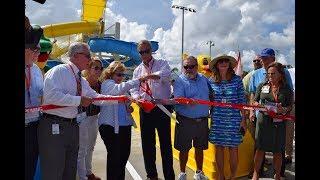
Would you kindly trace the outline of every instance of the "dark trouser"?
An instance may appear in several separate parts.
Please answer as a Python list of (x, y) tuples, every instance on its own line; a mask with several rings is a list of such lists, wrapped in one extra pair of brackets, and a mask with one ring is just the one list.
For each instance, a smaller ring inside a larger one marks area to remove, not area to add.
[[(173, 167), (172, 143), (171, 142), (171, 119), (163, 112), (156, 106), (149, 114), (140, 109), (140, 120), (141, 136), (143, 153), (145, 168), (147, 173), (147, 177), (153, 178), (158, 176), (155, 162), (156, 160), (156, 144), (155, 129), (157, 129), (158, 134), (159, 138), (160, 146), (162, 161), (163, 172), (165, 180), (174, 180), (175, 177)], [(167, 106), (165, 107), (170, 110), (171, 108)]]
[[(265, 157), (267, 155), (264, 154), (260, 168), (259, 174), (261, 177), (264, 173), (264, 171)], [(256, 116), (253, 122), (254, 127), (254, 131), (253, 134), (255, 134), (257, 120)], [(256, 150), (256, 146), (254, 146), (254, 152), (256, 152), (257, 148)]]
[(120, 126), (119, 129), (119, 133), (117, 134), (114, 133), (114, 127), (113, 127), (109, 125), (101, 125), (99, 128), (100, 135), (103, 140), (107, 150), (107, 179), (114, 180), (124, 180), (125, 178), (125, 167), (128, 160), (130, 154), (131, 144), (131, 126)]
[[(74, 119), (72, 122), (64, 121), (62, 117), (54, 116), (50, 116), (44, 115), (40, 121), (38, 131), (39, 147), (40, 161), (41, 175), (42, 175), (41, 179), (46, 180), (76, 180), (77, 161), (79, 145), (79, 128), (78, 124)], [(52, 124), (59, 124), (59, 134), (52, 134)]]
[(281, 171), (280, 172), (281, 176), (284, 176), (286, 164), (285, 163), (285, 149), (282, 153), (282, 160)]
[(25, 126), (25, 180), (33, 180), (35, 174), (38, 156), (39, 152), (38, 147), (38, 139), (37, 132), (39, 121), (35, 121), (37, 122), (32, 122)]

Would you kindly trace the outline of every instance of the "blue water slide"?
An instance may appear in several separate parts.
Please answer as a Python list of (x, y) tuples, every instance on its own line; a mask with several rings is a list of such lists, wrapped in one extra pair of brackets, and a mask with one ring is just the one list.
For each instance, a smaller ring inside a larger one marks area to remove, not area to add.
[[(93, 38), (89, 39), (88, 44), (90, 47), (90, 51), (93, 52), (102, 52), (113, 53), (128, 56), (132, 59), (135, 65), (137, 65), (141, 63), (141, 59), (139, 54), (137, 50), (137, 43), (135, 42), (128, 42), (111, 38)], [(157, 41), (150, 41), (152, 50), (152, 52), (154, 52), (158, 50), (159, 46)]]

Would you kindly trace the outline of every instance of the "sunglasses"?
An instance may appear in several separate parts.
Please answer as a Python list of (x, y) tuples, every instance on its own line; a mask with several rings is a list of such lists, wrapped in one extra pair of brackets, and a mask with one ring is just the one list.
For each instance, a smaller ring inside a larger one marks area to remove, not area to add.
[(120, 77), (124, 77), (126, 75), (123, 73), (115, 73), (116, 76)]
[(259, 62), (261, 61), (257, 59), (252, 61), (255, 63)]
[(89, 54), (83, 53), (79, 53), (77, 54), (81, 54), (85, 56), (86, 58), (91, 60), (91, 55)]
[(222, 62), (227, 63), (230, 61), (227, 59), (222, 59), (217, 62), (219, 63), (224, 63)]
[(193, 69), (198, 65), (187, 65), (183, 66), (184, 68), (185, 69)]
[(148, 54), (150, 53), (150, 49), (148, 49), (144, 51), (139, 51), (140, 56), (141, 55)]
[(90, 68), (96, 70), (94, 71), (103, 70), (103, 67), (101, 67), (95, 66), (97, 67), (92, 67)]

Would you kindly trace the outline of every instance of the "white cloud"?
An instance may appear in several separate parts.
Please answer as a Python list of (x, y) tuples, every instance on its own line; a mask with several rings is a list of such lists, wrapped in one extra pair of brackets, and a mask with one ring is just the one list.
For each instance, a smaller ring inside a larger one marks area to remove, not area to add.
[(46, 1), (45, 4), (36, 3), (36, 2), (28, 0), (28, 1), (24, 2), (26, 3), (26, 15), (29, 17), (31, 24), (45, 25), (50, 24), (66, 22), (75, 21), (79, 21), (81, 18), (81, 14), (79, 14), (79, 10), (81, 13), (81, 5), (78, 1), (64, 0), (63, 1), (59, 0), (54, 0)]
[[(252, 60), (254, 56), (266, 47), (270, 47), (280, 52), (277, 56), (279, 62), (287, 63), (293, 65), (295, 60), (295, 22), (294, 11), (295, 5), (293, 0), (262, 0), (258, 1), (250, 0), (173, 0), (171, 5), (175, 4), (190, 7), (196, 9), (197, 13), (185, 12), (184, 50), (183, 51), (195, 56), (199, 54), (209, 54), (209, 46), (205, 43), (211, 39), (215, 44), (212, 48), (212, 55), (214, 56), (220, 53), (232, 54), (236, 56), (236, 52), (239, 46), (242, 56), (242, 61), (245, 70), (252, 69)], [(150, 32), (150, 25), (146, 24), (140, 24), (136, 22), (130, 22), (127, 18), (120, 14), (116, 14), (108, 8), (106, 10), (106, 28), (118, 21), (121, 25), (121, 39), (127, 41), (138, 41), (142, 39), (147, 39), (159, 41), (159, 49), (155, 55), (155, 57), (167, 59), (171, 65), (177, 67), (181, 61), (181, 29), (182, 13), (180, 9), (171, 9), (174, 19), (167, 19), (172, 22), (172, 27), (168, 29), (158, 28), (154, 32)], [(82, 8), (75, 6), (68, 6), (76, 3), (70, 0), (52, 2), (54, 0), (46, 2), (47, 8), (34, 8), (31, 14), (27, 9), (27, 15), (31, 15), (31, 22), (44, 23), (48, 24), (52, 22), (70, 21), (79, 19), (77, 11)], [(117, 2), (115, 0), (107, 1), (107, 7), (116, 6)], [(154, 9), (155, 13), (158, 9)], [(161, 18), (161, 13), (158, 17)]]
[(135, 42), (147, 38), (146, 35), (148, 31), (148, 26), (147, 24), (143, 24), (141, 25), (136, 22), (128, 22), (128, 20), (124, 17), (121, 15), (117, 15), (112, 12), (108, 7), (106, 10), (106, 28), (110, 27), (111, 26), (116, 22), (119, 22), (120, 24), (120, 39), (127, 41), (131, 41)]
[[(172, 3), (175, 4), (189, 5), (186, 7), (198, 7), (197, 14), (185, 15), (185, 42), (184, 46), (185, 52), (189, 52), (196, 55), (200, 53), (208, 54), (209, 48), (205, 43), (209, 40), (213, 40), (216, 44), (212, 49), (212, 54), (215, 55), (219, 53), (226, 53), (235, 51), (239, 45), (243, 55), (242, 60), (244, 64), (244, 69), (248, 69), (252, 68), (251, 62), (253, 57), (265, 47), (270, 47), (276, 49), (285, 54), (279, 56), (283, 62), (287, 61), (291, 64), (294, 64), (294, 55), (288, 55), (290, 49), (294, 49), (294, 36), (295, 32), (294, 25), (294, 10), (288, 11), (283, 10), (283, 7), (286, 7), (288, 3), (294, 4), (294, 2), (288, 0), (283, 2), (271, 1), (260, 1), (228, 0), (218, 1), (177, 1)], [(166, 41), (165, 38), (160, 39), (161, 45), (167, 47), (166, 49), (173, 49), (168, 53), (161, 53), (169, 55), (171, 60), (180, 59), (181, 35), (181, 10), (172, 10), (175, 18), (172, 28), (166, 31), (160, 31), (167, 36), (173, 35), (173, 41)], [(266, 25), (266, 20), (262, 17), (265, 14), (273, 15), (276, 19)], [(273, 23), (278, 23), (276, 28), (283, 27), (282, 31), (273, 31), (274, 26)], [(162, 35), (157, 34), (157, 37), (162, 37)], [(174, 53), (176, 54), (174, 58)]]
[(269, 36), (272, 43), (276, 45), (276, 48), (279, 48), (289, 46), (292, 44), (295, 44), (295, 22), (293, 22), (287, 26), (283, 31), (282, 33), (272, 32), (271, 32)]
[(283, 64), (283, 65), (287, 65), (288, 64), (287, 59), (285, 56), (286, 55), (280, 54), (279, 54), (276, 59), (276, 61)]

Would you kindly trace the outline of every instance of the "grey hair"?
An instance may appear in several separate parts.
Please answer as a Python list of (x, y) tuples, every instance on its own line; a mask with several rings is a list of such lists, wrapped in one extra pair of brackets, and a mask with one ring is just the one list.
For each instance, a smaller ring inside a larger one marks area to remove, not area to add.
[(151, 43), (147, 40), (141, 40), (137, 45), (137, 49), (139, 52), (139, 48), (143, 45), (147, 45), (151, 50)]
[(76, 43), (72, 43), (69, 48), (67, 55), (70, 59), (76, 54), (79, 53), (89, 50), (90, 52), (90, 48), (88, 44), (81, 42), (74, 42)]

